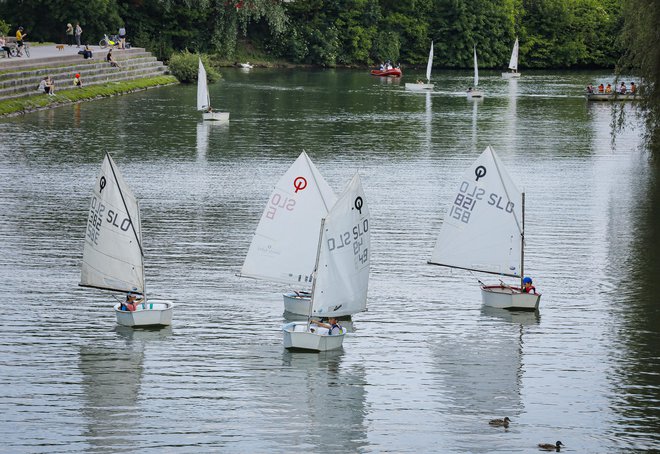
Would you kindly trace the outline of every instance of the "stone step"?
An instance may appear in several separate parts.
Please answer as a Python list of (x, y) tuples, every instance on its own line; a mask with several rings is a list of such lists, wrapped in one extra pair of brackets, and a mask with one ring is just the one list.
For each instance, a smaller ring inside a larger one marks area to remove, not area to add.
[[(66, 66), (61, 66), (23, 71), (16, 71), (9, 73), (0, 75), (0, 88), (7, 88), (13, 86), (19, 86), (25, 83), (29, 84), (33, 83), (35, 78), (39, 81), (43, 77), (49, 75), (53, 78), (72, 77), (75, 73), (80, 73), (82, 77), (86, 77), (94, 75), (101, 71), (110, 70), (117, 70), (105, 62), (98, 61), (94, 63), (89, 63)], [(120, 64), (123, 68), (129, 68), (137, 66), (151, 65), (162, 66), (162, 63), (151, 56), (145, 56), (130, 59), (118, 60)]]
[[(108, 72), (101, 74), (89, 79), (83, 79), (84, 86), (97, 85), (120, 81), (131, 80), (160, 76), (165, 74), (166, 67), (161, 65), (160, 67), (151, 67), (125, 71), (119, 71), (112, 73)], [(23, 86), (18, 89), (4, 89), (0, 90), (0, 99), (18, 98), (19, 97), (37, 94), (38, 83), (35, 85), (27, 86)], [(55, 84), (55, 92), (65, 89), (73, 88), (72, 77), (64, 81), (60, 81), (54, 80)]]
[[(56, 66), (60, 64), (74, 64), (84, 60), (82, 55), (74, 54), (72, 55), (54, 56), (40, 57), (42, 58), (28, 57), (0, 58), (0, 72), (17, 69), (25, 69), (33, 67)], [(113, 55), (117, 60), (139, 55), (152, 55), (143, 48), (132, 48), (124, 50), (113, 50)], [(108, 49), (104, 50), (93, 49), (94, 58), (98, 59), (105, 58)]]

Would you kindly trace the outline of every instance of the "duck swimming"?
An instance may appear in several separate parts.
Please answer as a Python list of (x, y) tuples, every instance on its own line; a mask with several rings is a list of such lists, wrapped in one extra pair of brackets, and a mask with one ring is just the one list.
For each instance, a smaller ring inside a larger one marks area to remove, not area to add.
[(489, 424), (493, 426), (500, 426), (507, 427), (509, 426), (510, 420), (508, 417), (503, 418), (505, 419), (494, 419), (489, 421)]
[(538, 447), (543, 450), (560, 452), (560, 447), (564, 445), (561, 441), (557, 441), (556, 444), (542, 443), (538, 444)]

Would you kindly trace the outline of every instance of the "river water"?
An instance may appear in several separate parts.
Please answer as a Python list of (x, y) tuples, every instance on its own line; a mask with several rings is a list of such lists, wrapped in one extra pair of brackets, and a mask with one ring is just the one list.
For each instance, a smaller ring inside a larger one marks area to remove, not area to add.
[[(660, 281), (660, 173), (640, 146), (642, 130), (631, 106), (615, 111), (610, 103), (587, 103), (581, 95), (584, 85), (613, 79), (609, 73), (528, 73), (517, 81), (502, 80), (498, 73), (482, 73), (483, 101), (468, 101), (462, 92), (471, 82), (470, 72), (438, 72), (434, 94), (408, 93), (403, 86), (422, 74), (406, 75), (403, 81), (373, 78), (363, 71), (229, 70), (210, 90), (215, 106), (232, 114), (229, 125), (203, 124), (194, 108), (195, 86), (174, 86), (5, 119), (0, 124), (0, 284), (5, 300), (0, 307), (0, 451), (11, 453), (58, 452), (537, 452), (536, 444), (562, 440), (568, 453), (643, 452), (660, 448), (660, 314), (655, 284)], [(272, 187), (304, 148), (337, 193), (360, 171), (372, 216), (372, 265), (367, 312), (356, 315), (342, 350), (320, 354), (290, 353), (282, 348), (282, 285), (236, 277)], [(475, 276), (427, 264), (451, 194), (463, 170), (490, 144), (526, 195), (526, 270), (543, 296), (538, 314), (483, 309)], [(174, 325), (158, 332), (117, 328), (110, 293), (77, 287), (90, 192), (106, 151), (110, 152), (141, 203), (148, 293), (175, 300)], [(488, 420), (508, 416), (513, 422), (507, 430), (488, 426)], [(629, 125), (612, 137), (612, 126), (622, 111)]]

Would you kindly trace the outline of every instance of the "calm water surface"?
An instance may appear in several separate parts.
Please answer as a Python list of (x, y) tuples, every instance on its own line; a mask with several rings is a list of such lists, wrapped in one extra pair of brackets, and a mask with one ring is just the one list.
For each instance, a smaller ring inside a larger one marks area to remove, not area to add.
[[(623, 108), (631, 126), (611, 139), (612, 105), (586, 103), (580, 94), (586, 83), (612, 80), (609, 73), (524, 74), (520, 81), (503, 81), (498, 74), (483, 74), (484, 101), (467, 101), (462, 91), (472, 82), (470, 73), (437, 73), (433, 95), (405, 92), (404, 84), (422, 76), (414, 73), (399, 81), (372, 78), (363, 71), (254, 70), (225, 70), (225, 79), (211, 87), (216, 106), (231, 113), (230, 125), (203, 124), (194, 108), (195, 86), (175, 86), (6, 119), (0, 123), (0, 285), (6, 300), (0, 307), (0, 451), (11, 453), (54, 452), (537, 452), (536, 443), (562, 440), (568, 452), (643, 452), (660, 449), (660, 314), (655, 284), (660, 281), (660, 174), (640, 147), (641, 131), (630, 107)], [(337, 193), (359, 170), (372, 212), (372, 267), (367, 312), (356, 315), (342, 350), (320, 354), (290, 353), (282, 348), (282, 286), (236, 277), (272, 186), (304, 148)], [(526, 194), (526, 269), (543, 295), (538, 315), (483, 309), (476, 276), (427, 265), (451, 193), (463, 171), (490, 143)], [(141, 202), (148, 293), (176, 300), (173, 326), (156, 332), (117, 328), (108, 293), (78, 287), (88, 200), (105, 151), (109, 151)], [(488, 419), (507, 416), (514, 421), (508, 430), (488, 426)]]

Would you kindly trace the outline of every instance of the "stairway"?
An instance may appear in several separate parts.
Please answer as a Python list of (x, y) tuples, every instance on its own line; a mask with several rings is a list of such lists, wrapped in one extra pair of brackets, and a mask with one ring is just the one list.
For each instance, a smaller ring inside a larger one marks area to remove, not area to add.
[(50, 51), (47, 56), (42, 52), (40, 57), (32, 48), (31, 58), (26, 57), (14, 58), (0, 58), (0, 100), (38, 94), (37, 89), (41, 80), (46, 76), (50, 76), (55, 84), (55, 92), (65, 89), (74, 88), (73, 79), (75, 74), (79, 73), (84, 86), (104, 84), (112, 82), (154, 77), (166, 74), (167, 67), (143, 48), (134, 48), (123, 50), (113, 50), (113, 56), (122, 68), (113, 67), (104, 60), (108, 50), (93, 49), (94, 55), (92, 59), (85, 59), (80, 55), (57, 55)]

